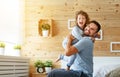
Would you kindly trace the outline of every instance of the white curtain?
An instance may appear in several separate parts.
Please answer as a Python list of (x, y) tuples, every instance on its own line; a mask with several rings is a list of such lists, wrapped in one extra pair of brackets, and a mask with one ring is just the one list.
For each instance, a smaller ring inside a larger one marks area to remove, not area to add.
[(23, 21), (22, 17), (24, 17), (22, 13), (23, 13), (23, 5), (25, 4), (21, 4), (21, 1), (24, 1), (22, 0), (0, 0), (0, 41), (2, 41), (6, 43), (6, 47), (5, 49), (6, 53), (8, 53), (9, 55), (10, 51), (12, 51), (13, 48), (11, 47), (15, 44), (22, 44), (22, 35), (23, 37), (22, 33), (23, 25)]

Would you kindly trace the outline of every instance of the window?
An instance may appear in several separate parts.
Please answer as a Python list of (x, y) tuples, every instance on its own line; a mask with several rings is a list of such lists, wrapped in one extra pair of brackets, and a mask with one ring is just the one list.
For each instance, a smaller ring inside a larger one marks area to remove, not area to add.
[(1, 8), (0, 17), (0, 22), (1, 20), (0, 25), (0, 41), (2, 41), (6, 43), (6, 45), (5, 52), (8, 53), (9, 51), (9, 54), (11, 50), (12, 52), (11, 48), (12, 50), (11, 46), (15, 44), (19, 44), (17, 43), (21, 44), (22, 42), (22, 38), (23, 34), (22, 36), (23, 21), (22, 16), (23, 18), (23, 2), (20, 2), (24, 0), (0, 0), (0, 10)]

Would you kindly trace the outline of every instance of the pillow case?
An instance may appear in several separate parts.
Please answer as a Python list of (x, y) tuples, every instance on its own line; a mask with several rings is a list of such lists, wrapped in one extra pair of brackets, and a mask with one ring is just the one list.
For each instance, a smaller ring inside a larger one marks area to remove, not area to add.
[[(94, 69), (94, 72), (93, 77), (107, 77), (105, 76), (109, 74), (107, 73), (109, 73), (113, 70), (120, 67), (120, 64), (114, 64), (110, 65), (105, 65), (101, 66), (98, 70), (95, 71)], [(119, 75), (119, 77), (120, 77), (120, 76)]]
[(119, 67), (115, 69), (110, 72), (105, 76), (107, 77), (120, 77), (120, 67)]

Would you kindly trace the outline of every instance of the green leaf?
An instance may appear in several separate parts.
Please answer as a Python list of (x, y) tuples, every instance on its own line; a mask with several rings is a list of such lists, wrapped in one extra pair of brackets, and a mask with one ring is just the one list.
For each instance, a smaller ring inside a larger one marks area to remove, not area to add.
[(4, 42), (0, 42), (0, 47), (5, 48), (5, 43)]

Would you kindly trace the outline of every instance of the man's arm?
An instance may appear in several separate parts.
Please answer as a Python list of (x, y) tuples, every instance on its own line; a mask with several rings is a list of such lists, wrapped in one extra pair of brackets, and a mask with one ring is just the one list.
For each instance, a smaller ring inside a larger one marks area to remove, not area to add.
[(72, 55), (78, 52), (77, 47), (76, 49), (73, 45), (72, 47), (72, 42), (75, 38), (70, 34), (69, 36), (68, 34), (68, 41), (65, 51), (65, 55), (68, 56)]

